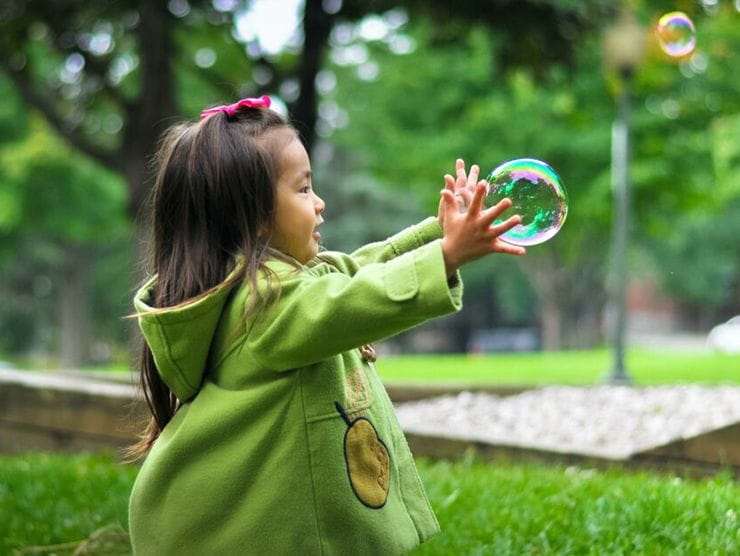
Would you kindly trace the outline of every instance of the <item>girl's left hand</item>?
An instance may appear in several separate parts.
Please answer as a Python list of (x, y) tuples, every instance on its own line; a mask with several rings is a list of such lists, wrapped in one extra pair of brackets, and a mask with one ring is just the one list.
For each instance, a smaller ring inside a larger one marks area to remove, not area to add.
[[(461, 213), (466, 212), (469, 206), (474, 194), (478, 180), (480, 170), (478, 165), (472, 165), (470, 169), (470, 173), (466, 174), (464, 161), (461, 159), (456, 159), (456, 178), (447, 173), (444, 177), (445, 188), (453, 193)], [(440, 226), (444, 226), (444, 220), (445, 204), (441, 200), (439, 205), (438, 214), (438, 219)]]

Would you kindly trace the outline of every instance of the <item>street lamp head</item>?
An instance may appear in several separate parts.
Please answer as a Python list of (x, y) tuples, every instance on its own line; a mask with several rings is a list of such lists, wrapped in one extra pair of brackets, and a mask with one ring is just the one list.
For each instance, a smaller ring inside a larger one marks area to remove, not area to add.
[(627, 8), (621, 8), (616, 23), (605, 30), (603, 41), (603, 52), (605, 65), (609, 69), (618, 71), (622, 77), (630, 77), (641, 62), (644, 55), (646, 40), (646, 33), (636, 20), (632, 12)]

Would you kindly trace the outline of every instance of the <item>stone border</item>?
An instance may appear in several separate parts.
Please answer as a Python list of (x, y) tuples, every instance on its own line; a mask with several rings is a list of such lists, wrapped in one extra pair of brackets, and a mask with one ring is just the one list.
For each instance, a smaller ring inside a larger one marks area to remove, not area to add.
[(465, 391), (485, 393), (498, 396), (507, 396), (516, 395), (528, 390), (536, 388), (536, 386), (518, 385), (495, 385), (480, 383), (446, 382), (435, 382), (431, 381), (425, 384), (419, 382), (403, 381), (383, 381), (390, 398), (395, 403), (400, 403), (447, 395), (457, 395)]
[[(69, 451), (119, 449), (132, 444), (148, 419), (148, 412), (135, 387), (120, 379), (112, 380), (102, 377), (91, 378), (79, 372), (45, 373), (0, 369), (0, 452), (20, 452), (34, 450)], [(685, 473), (694, 476), (708, 476), (727, 468), (736, 478), (740, 478), (740, 422), (693, 437), (677, 441), (636, 454), (627, 459), (611, 459), (575, 453), (559, 452), (527, 447), (502, 445), (483, 442), (406, 432), (409, 445), (416, 456), (459, 459), (472, 450), (486, 460), (534, 461), (601, 468), (623, 467)], [(405, 382), (390, 382), (385, 385), (390, 397), (396, 403), (468, 391), (486, 392), (501, 396), (517, 394), (534, 387), (431, 382), (425, 385)]]
[(31, 450), (68, 451), (120, 449), (133, 443), (146, 418), (146, 410), (142, 401), (136, 398), (136, 390), (132, 385), (86, 379), (78, 376), (68, 376), (63, 373), (43, 373), (2, 369), (0, 373), (0, 452), (16, 453)]
[[(427, 457), (441, 459), (458, 460), (472, 453), (486, 461), (527, 462), (566, 465), (605, 470), (610, 469), (627, 469), (679, 474), (695, 478), (709, 477), (726, 470), (736, 479), (740, 479), (740, 463), (729, 463), (725, 461), (715, 461), (697, 460), (676, 456), (663, 452), (663, 447), (633, 455), (626, 459), (612, 459), (590, 455), (546, 450), (535, 448), (489, 443), (481, 441), (459, 439), (404, 432), (414, 457)], [(688, 440), (703, 443), (705, 434)], [(740, 434), (740, 423), (731, 426)], [(739, 436), (734, 439), (737, 445)], [(712, 435), (714, 430), (706, 435)]]

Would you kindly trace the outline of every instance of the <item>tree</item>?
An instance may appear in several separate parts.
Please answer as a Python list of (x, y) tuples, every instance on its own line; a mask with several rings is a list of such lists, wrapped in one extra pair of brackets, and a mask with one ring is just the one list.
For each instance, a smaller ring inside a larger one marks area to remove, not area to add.
[[(338, 87), (327, 99), (340, 124), (332, 139), (352, 152), (366, 151), (355, 163), (390, 188), (415, 190), (430, 212), (435, 207), (441, 172), (440, 162), (461, 155), (492, 167), (504, 160), (524, 156), (543, 158), (559, 170), (571, 195), (571, 216), (558, 237), (544, 246), (531, 248), (521, 267), (537, 291), (545, 347), (585, 347), (600, 342), (611, 217), (609, 142), (613, 113), (611, 79), (601, 73), (599, 29), (583, 34), (569, 63), (554, 64), (544, 73), (538, 68), (507, 67), (500, 62), (501, 40), (484, 25), (474, 25), (456, 42), (439, 42), (435, 25), (416, 21), (406, 29), (406, 43), (417, 44), (403, 56), (395, 55), (392, 39), (366, 40), (352, 32), (343, 48), (356, 56), (335, 56)], [(648, 255), (665, 269), (667, 289), (677, 294), (700, 290), (714, 304), (726, 301), (730, 288), (712, 289), (713, 276), (728, 284), (737, 279), (738, 257), (735, 244), (726, 240), (707, 252), (695, 239), (697, 230), (718, 240), (732, 236), (734, 228), (722, 227), (728, 233), (708, 235), (710, 218), (733, 219), (732, 199), (737, 199), (736, 162), (733, 115), (738, 113), (736, 71), (737, 14), (727, 5), (716, 15), (695, 14), (707, 50), (679, 65), (665, 58), (653, 43), (639, 74), (635, 113), (633, 166), (634, 198), (633, 252)], [(527, 290), (504, 285), (521, 279), (522, 273), (512, 272), (508, 262), (491, 259), (489, 271), (478, 278), (505, 292), (519, 291), (523, 300)], [(670, 275), (668, 266), (684, 256), (688, 262)], [(647, 22), (655, 6), (646, 3), (642, 17)], [(695, 258), (688, 246), (705, 255)]]
[[(91, 3), (78, 0), (69, 0), (53, 4), (39, 0), (5, 3), (0, 10), (0, 47), (1, 67), (28, 104), (40, 111), (55, 130), (76, 149), (123, 177), (128, 187), (128, 214), (136, 223), (140, 245), (145, 235), (139, 212), (146, 196), (148, 177), (147, 161), (165, 127), (182, 114), (182, 105), (203, 107), (208, 104), (255, 91), (255, 85), (243, 77), (260, 65), (270, 71), (263, 90), (275, 90), (281, 82), (295, 78), (302, 87), (291, 108), (301, 124), (307, 146), (312, 143), (315, 115), (314, 80), (330, 27), (330, 15), (320, 9), (321, 2), (310, 1), (306, 4), (304, 48), (299, 56), (286, 55), (276, 62), (257, 50), (252, 57), (245, 56), (241, 46), (230, 32), (238, 5), (220, 12), (208, 2), (152, 2), (147, 0)], [(205, 60), (199, 66), (191, 61), (199, 45), (211, 45), (203, 56), (219, 59), (219, 65)], [(116, 133), (106, 135), (103, 127), (113, 128)]]
[[(253, 39), (244, 55), (242, 42), (231, 31), (237, 17), (249, 8), (250, 3), (193, 1), (170, 2), (141, 0), (90, 3), (83, 0), (64, 0), (51, 5), (43, 0), (27, 0), (5, 4), (0, 10), (0, 65), (28, 104), (39, 110), (60, 135), (82, 152), (124, 177), (129, 187), (129, 215), (135, 220), (146, 194), (147, 172), (146, 161), (162, 131), (176, 115), (181, 117), (183, 105), (202, 107), (207, 102), (257, 91), (254, 83), (244, 77), (258, 69), (264, 91), (276, 91), (288, 82), (297, 84), (298, 95), (288, 104), (310, 151), (315, 135), (317, 93), (314, 85), (335, 20), (357, 20), (369, 13), (395, 6), (394, 2), (339, 1), (339, 10), (320, 0), (306, 0), (302, 22), (303, 44), (297, 54), (286, 52), (270, 57)], [(525, 25), (542, 33), (527, 33), (541, 51), (551, 43), (564, 46), (554, 52), (569, 52), (561, 26), (570, 25), (570, 33), (582, 8), (559, 8), (570, 4), (561, 0), (550, 5), (532, 1), (517, 7), (505, 1), (488, 3), (463, 2), (452, 11), (458, 22), (481, 19), (517, 35)], [(430, 10), (446, 21), (450, 14), (447, 3), (408, 2), (411, 9)], [(104, 119), (121, 132), (101, 140), (96, 121)], [(190, 61), (202, 44), (208, 48), (201, 63)], [(202, 86), (197, 90), (182, 91), (185, 84)], [(517, 62), (520, 49), (506, 59)], [(553, 17), (562, 25), (552, 25)]]
[[(269, 68), (270, 76), (263, 85), (268, 92), (277, 89), (280, 83), (297, 78), (302, 90), (291, 106), (301, 122), (306, 145), (312, 144), (315, 114), (313, 82), (328, 34), (330, 15), (320, 9), (320, 2), (309, 1), (306, 7), (304, 48), (299, 56), (288, 54), (275, 61), (254, 48), (252, 57), (245, 56), (243, 47), (230, 32), (239, 5), (220, 10), (205, 1), (195, 2), (126, 1), (93, 3), (75, 0), (50, 3), (39, 0), (28, 0), (0, 5), (0, 66), (27, 105), (37, 109), (60, 136), (86, 157), (121, 176), (126, 184), (127, 214), (135, 224), (136, 260), (144, 260), (147, 230), (141, 214), (149, 180), (147, 162), (162, 131), (188, 107), (187, 113), (196, 114), (205, 105), (256, 92), (254, 83), (242, 76), (259, 67)], [(89, 269), (89, 254), (74, 242), (66, 244), (64, 259), (71, 269), (56, 275), (60, 283), (62, 305), (60, 327), (62, 335), (62, 361), (66, 366), (82, 363), (80, 348), (87, 336), (86, 302), (88, 286), (85, 282)], [(46, 178), (64, 181), (69, 165), (57, 158), (39, 165), (33, 172), (57, 173)], [(78, 198), (79, 222), (90, 222), (83, 197)], [(39, 200), (52, 199), (59, 186), (37, 192)], [(34, 183), (37, 176), (18, 176), (17, 182)], [(84, 174), (91, 164), (74, 157)], [(32, 144), (19, 147), (28, 151)]]
[[(100, 258), (100, 252), (120, 243), (120, 238), (128, 238), (128, 224), (125, 214), (125, 196), (119, 179), (92, 161), (73, 151), (47, 129), (46, 125), (38, 118), (32, 118), (28, 135), (24, 139), (5, 146), (0, 153), (0, 194), (9, 201), (0, 220), (0, 265), (5, 269), (0, 283), (19, 316), (33, 312), (37, 331), (49, 330), (48, 320), (56, 321), (55, 336), (48, 340), (39, 339), (37, 334), (28, 334), (24, 348), (36, 343), (58, 345), (58, 364), (67, 369), (88, 362), (90, 357), (92, 272), (93, 262)], [(49, 313), (45, 297), (56, 300), (54, 313)], [(17, 342), (5, 349), (18, 348)], [(4, 328), (13, 328), (8, 322)]]
[[(127, 214), (135, 222), (137, 257), (140, 261), (147, 231), (140, 217), (148, 186), (147, 160), (164, 128), (183, 114), (196, 115), (204, 105), (259, 92), (283, 92), (307, 147), (311, 149), (315, 138), (318, 96), (314, 83), (323, 64), (333, 26), (339, 21), (353, 21), (398, 5), (394, 2), (349, 0), (342, 2), (305, 1), (302, 22), (302, 44), (274, 53), (266, 52), (255, 39), (246, 39), (235, 30), (254, 2), (239, 2), (119, 0), (90, 3), (83, 0), (62, 0), (52, 3), (41, 0), (21, 0), (0, 5), (0, 67), (27, 104), (40, 112), (53, 130), (87, 157), (122, 177), (126, 186)], [(414, 13), (430, 13), (439, 23), (438, 41), (453, 41), (468, 20), (483, 21), (517, 39), (526, 28), (538, 30), (527, 34), (526, 48), (510, 49), (503, 58), (505, 64), (531, 63), (527, 51), (548, 52), (547, 57), (566, 57), (570, 54), (568, 35), (583, 24), (585, 8), (566, 1), (513, 3), (504, 0), (482, 4), (465, 0), (451, 10), (446, 2), (402, 2)]]
[[(537, 82), (532, 69), (520, 68), (504, 71), (498, 63), (498, 40), (482, 26), (473, 27), (456, 45), (432, 46), (433, 26), (417, 24), (410, 30), (417, 49), (404, 56), (396, 56), (381, 42), (367, 45), (370, 59), (378, 66), (377, 76), (371, 80), (353, 78), (358, 68), (340, 65), (336, 69), (339, 75), (335, 102), (348, 112), (352, 125), (337, 131), (334, 139), (354, 153), (360, 151), (363, 144), (372, 144), (371, 155), (360, 162), (389, 187), (414, 190), (431, 212), (436, 206), (442, 173), (449, 172), (456, 156), (482, 164), (484, 173), (505, 160), (527, 156), (541, 157), (562, 172), (571, 196), (571, 214), (588, 213), (592, 217), (573, 226), (571, 219), (556, 239), (544, 246), (530, 248), (521, 271), (512, 268), (512, 262), (498, 256), (487, 259), (488, 273), (479, 271), (466, 278), (466, 291), (473, 292), (471, 312), (486, 306), (475, 292), (491, 297), (490, 287), (510, 294), (497, 296), (496, 307), (512, 306), (510, 293), (518, 291), (522, 303), (531, 294), (528, 288), (505, 286), (527, 275), (538, 294), (546, 347), (588, 345), (599, 340), (599, 323), (603, 302), (603, 250), (597, 246), (608, 241), (609, 149), (609, 103), (601, 76), (590, 71), (591, 59), (581, 60), (569, 74), (556, 65), (545, 80)], [(603, 98), (599, 104), (585, 100)], [(498, 315), (499, 324), (507, 322)]]

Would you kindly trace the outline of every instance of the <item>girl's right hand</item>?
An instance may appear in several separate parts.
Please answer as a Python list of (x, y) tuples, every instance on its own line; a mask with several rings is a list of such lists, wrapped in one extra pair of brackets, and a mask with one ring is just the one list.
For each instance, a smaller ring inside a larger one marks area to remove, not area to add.
[(487, 181), (481, 180), (477, 184), (467, 212), (461, 213), (453, 192), (446, 188), (441, 191), (442, 201), (445, 206), (442, 246), (447, 276), (451, 277), (463, 265), (494, 252), (516, 255), (523, 255), (527, 251), (522, 247), (509, 244), (501, 240), (499, 236), (520, 223), (521, 215), (512, 216), (500, 224), (493, 226), (493, 222), (513, 204), (507, 197), (491, 208), (483, 210), (483, 204), (487, 189)]

